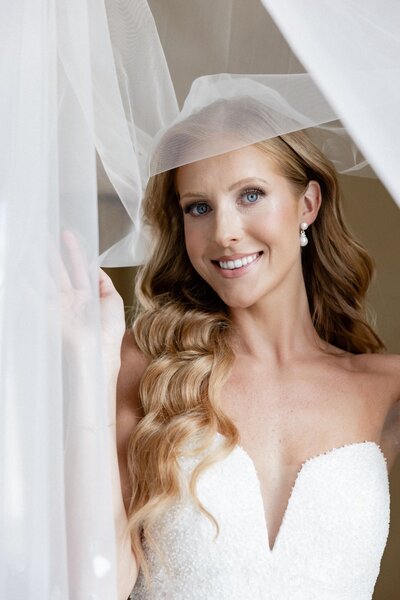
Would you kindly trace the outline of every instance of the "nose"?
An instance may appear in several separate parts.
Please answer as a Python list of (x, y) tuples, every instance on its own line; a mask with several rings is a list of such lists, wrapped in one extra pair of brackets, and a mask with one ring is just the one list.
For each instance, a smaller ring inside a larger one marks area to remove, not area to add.
[(220, 247), (228, 247), (233, 244), (234, 244), (240, 240), (242, 235), (242, 222), (237, 210), (231, 206), (230, 207), (224, 206), (214, 211), (213, 236), (214, 240)]

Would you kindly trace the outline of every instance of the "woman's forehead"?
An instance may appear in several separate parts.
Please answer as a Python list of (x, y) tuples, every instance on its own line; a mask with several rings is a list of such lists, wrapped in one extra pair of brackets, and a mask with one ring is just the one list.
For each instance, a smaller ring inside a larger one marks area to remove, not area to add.
[(267, 181), (276, 174), (277, 169), (267, 152), (254, 145), (250, 145), (245, 147), (222, 154), (184, 165), (178, 168), (176, 172), (176, 185), (180, 194), (184, 194), (187, 187), (191, 187), (196, 184), (202, 186), (206, 185), (209, 182), (217, 181), (229, 185), (233, 177), (236, 180), (251, 178), (262, 178)]

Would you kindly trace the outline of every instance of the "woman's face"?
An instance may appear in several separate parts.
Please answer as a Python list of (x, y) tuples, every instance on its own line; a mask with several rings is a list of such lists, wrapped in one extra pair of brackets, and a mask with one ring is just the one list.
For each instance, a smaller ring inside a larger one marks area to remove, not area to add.
[(186, 165), (178, 169), (176, 182), (184, 218), (185, 243), (188, 255), (195, 270), (216, 292), (228, 307), (235, 308), (249, 308), (267, 295), (280, 290), (284, 294), (288, 291), (287, 286), (302, 277), (299, 238), (299, 226), (301, 222), (311, 222), (314, 218), (307, 219), (308, 208), (303, 198), (296, 195), (288, 180), (279, 174), (276, 167), (265, 152), (255, 146), (248, 146), (241, 149)]

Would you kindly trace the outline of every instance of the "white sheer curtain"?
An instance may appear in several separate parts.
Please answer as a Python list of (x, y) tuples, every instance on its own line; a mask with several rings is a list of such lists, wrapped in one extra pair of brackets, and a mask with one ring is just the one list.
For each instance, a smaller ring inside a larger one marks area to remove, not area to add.
[[(0, 597), (13, 599), (113, 597), (115, 587), (111, 491), (108, 478), (107, 417), (99, 344), (88, 353), (88, 339), (82, 335), (82, 356), (87, 357), (85, 366), (88, 385), (80, 385), (75, 353), (62, 342), (62, 328), (74, 326), (63, 321), (60, 297), (61, 230), (69, 229), (82, 241), (92, 285), (92, 294), (88, 301), (88, 327), (94, 340), (99, 339), (97, 287), (97, 192), (96, 188), (90, 55), (88, 44), (88, 16), (84, 2), (68, 2), (68, 9), (53, 2), (30, 1), (1, 4), (1, 129), (2, 153), (1, 204), (2, 208), (1, 309), (0, 443), (1, 447), (0, 480), (1, 495), (0, 528)], [(57, 56), (63, 44), (65, 53), (73, 57), (82, 83), (80, 97)], [(64, 19), (64, 30), (60, 32), (60, 18)], [(71, 265), (66, 266), (72, 279)]]
[[(151, 14), (146, 2), (113, 2), (112, 18), (108, 20), (105, 3), (81, 0), (23, 0), (0, 5), (1, 41), (0, 53), (2, 169), (0, 207), (0, 329), (1, 333), (0, 376), (0, 597), (10, 599), (112, 599), (116, 597), (114, 534), (109, 462), (108, 415), (101, 355), (98, 289), (98, 200), (96, 174), (96, 150), (118, 195), (103, 211), (103, 222), (112, 228), (116, 203), (124, 208), (129, 232), (136, 231), (142, 191), (139, 163), (151, 135), (178, 109)], [(79, 324), (62, 301), (66, 280), (76, 291), (85, 291), (85, 322)], [(63, 242), (63, 230), (75, 234), (89, 283), (84, 290), (81, 275)], [(129, 259), (141, 261), (142, 243), (130, 250)], [(131, 54), (122, 56), (118, 43), (122, 40)], [(155, 102), (144, 112), (142, 106), (149, 106), (149, 94)]]
[[(0, 3), (0, 120), (2, 173), (0, 187), (0, 597), (9, 600), (80, 599), (113, 600), (116, 596), (114, 537), (107, 434), (109, 416), (104, 387), (100, 339), (97, 269), (99, 262), (99, 224), (102, 265), (138, 264), (144, 259), (146, 244), (139, 220), (145, 158), (152, 137), (178, 113), (175, 93), (151, 13), (146, 0), (21, 0)], [(398, 168), (400, 131), (399, 106), (399, 3), (373, 0), (341, 3), (280, 0), (262, 0), (295, 51), (347, 125), (367, 157), (398, 201), (400, 185)], [(303, 69), (261, 4), (256, 1), (218, 0), (150, 0), (167, 58), (174, 57), (172, 76), (180, 81), (176, 94), (182, 99), (192, 78), (219, 71), (273, 73), (297, 72)], [(67, 343), (76, 328), (61, 304), (63, 262), (72, 287), (81, 286), (61, 239), (63, 230), (73, 232), (80, 244), (90, 284), (85, 323), (78, 347)], [(102, 175), (99, 191), (96, 178), (96, 155)]]

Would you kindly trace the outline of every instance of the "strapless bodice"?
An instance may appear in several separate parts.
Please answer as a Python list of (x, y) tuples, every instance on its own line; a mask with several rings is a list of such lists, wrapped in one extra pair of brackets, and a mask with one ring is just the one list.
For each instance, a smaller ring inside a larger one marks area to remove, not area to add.
[[(163, 554), (163, 559), (145, 544), (151, 575), (151, 587), (147, 589), (141, 572), (131, 595), (136, 600), (371, 600), (389, 530), (390, 501), (388, 472), (385, 458), (378, 444), (370, 440), (346, 445), (312, 457), (303, 463), (297, 475), (274, 546), (270, 549), (260, 485), (253, 462), (239, 445), (225, 458), (204, 471), (197, 482), (198, 496), (203, 505), (216, 519), (221, 529), (217, 538), (214, 524), (194, 504), (186, 491), (155, 524), (153, 532), (154, 539)], [(200, 458), (181, 458), (181, 465), (186, 481)], [(222, 438), (218, 433), (214, 442), (219, 444)]]

